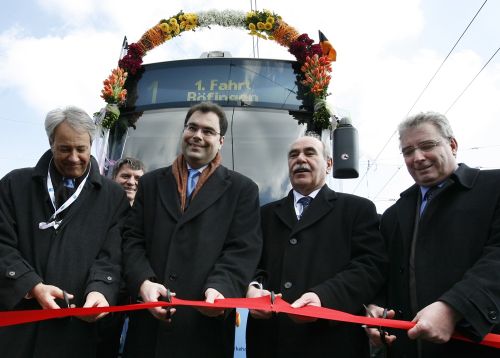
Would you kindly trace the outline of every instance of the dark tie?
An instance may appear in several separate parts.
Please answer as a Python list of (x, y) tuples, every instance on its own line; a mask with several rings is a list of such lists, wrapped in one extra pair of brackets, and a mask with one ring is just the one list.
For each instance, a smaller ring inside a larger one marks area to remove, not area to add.
[(198, 170), (194, 169), (189, 169), (189, 173), (187, 185), (187, 197), (189, 198), (194, 190), (196, 186), (196, 179), (200, 174), (200, 172)]
[(436, 193), (436, 190), (440, 187), (436, 186), (433, 186), (428, 189), (423, 198), (422, 201), (420, 208), (420, 216), (422, 215), (425, 209), (430, 202), (433, 198)]
[(308, 196), (306, 196), (301, 198), (297, 201), (302, 205), (302, 210), (300, 214), (300, 218), (302, 217), (305, 211), (308, 207), (310, 204), (312, 200), (312, 198)]
[(63, 178), (63, 184), (66, 188), (73, 189), (74, 189), (75, 185), (75, 179), (69, 178)]

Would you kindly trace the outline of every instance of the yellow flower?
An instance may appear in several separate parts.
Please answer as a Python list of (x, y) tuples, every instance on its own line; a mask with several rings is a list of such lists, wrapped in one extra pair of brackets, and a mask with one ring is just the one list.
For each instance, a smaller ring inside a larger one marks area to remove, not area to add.
[(265, 28), (265, 30), (271, 30), (272, 28), (272, 24), (268, 22), (266, 22), (264, 26)]
[(262, 22), (258, 22), (257, 24), (257, 28), (260, 30), (264, 30), (265, 28), (265, 24)]
[(169, 23), (174, 26), (177, 24), (177, 19), (173, 17), (173, 19), (172, 17), (169, 21)]
[(267, 18), (266, 21), (267, 23), (274, 24), (275, 20), (274, 17), (271, 16)]
[(251, 31), (255, 31), (256, 29), (256, 28), (255, 24), (251, 23), (248, 25), (248, 26)]
[(171, 32), (170, 31), (170, 26), (166, 23), (162, 23), (158, 26), (161, 28), (162, 32), (167, 33)]
[(256, 13), (253, 11), (249, 11), (251, 12), (248, 12), (246, 16), (248, 20), (249, 19), (253, 17), (256, 16)]

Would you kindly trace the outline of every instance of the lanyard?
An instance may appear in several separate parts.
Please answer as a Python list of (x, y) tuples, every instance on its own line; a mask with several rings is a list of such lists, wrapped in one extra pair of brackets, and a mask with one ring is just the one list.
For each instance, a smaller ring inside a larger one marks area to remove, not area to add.
[(66, 209), (75, 202), (78, 197), (83, 189), (85, 183), (90, 173), (90, 169), (85, 177), (80, 184), (75, 192), (57, 209), (55, 199), (54, 189), (50, 174), (50, 163), (47, 178), (47, 187), (50, 198), (55, 211), (49, 219), (48, 222), (39, 222), (39, 229), (44, 230), (53, 227), (57, 229), (61, 223), (62, 220), (56, 220), (57, 215)]

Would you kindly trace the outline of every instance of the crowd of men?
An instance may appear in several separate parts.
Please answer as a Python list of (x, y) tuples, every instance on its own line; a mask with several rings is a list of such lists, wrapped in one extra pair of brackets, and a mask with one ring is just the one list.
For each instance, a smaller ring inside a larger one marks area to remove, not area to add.
[[(268, 296), (278, 294), (293, 307), (320, 306), (353, 314), (413, 321), (414, 327), (405, 332), (250, 309), (246, 334), (247, 357), (369, 357), (377, 346), (390, 357), (499, 357), (500, 350), (451, 338), (457, 333), (479, 343), (488, 333), (500, 333), (500, 170), (477, 170), (456, 161), (458, 145), (446, 116), (431, 111), (406, 118), (398, 127), (402, 156), (415, 183), (379, 218), (373, 203), (367, 199), (331, 190), (325, 181), (334, 164), (328, 147), (317, 135), (307, 134), (290, 143), (287, 155), (291, 191), (284, 198), (260, 207), (258, 187), (252, 180), (222, 165), (220, 152), (228, 124), (223, 108), (207, 102), (194, 105), (185, 116), (179, 155), (170, 166), (146, 172), (142, 161), (127, 157), (113, 164), (112, 180), (102, 176), (90, 151), (96, 130), (93, 120), (77, 106), (49, 111), (44, 124), (50, 147), (34, 167), (14, 170), (0, 180), (0, 310), (56, 309), (63, 307), (104, 307), (131, 302), (156, 302), (173, 296), (210, 303), (225, 298)], [(236, 310), (230, 309), (177, 307), (165, 308), (158, 307), (121, 314), (102, 314), (43, 321), (0, 328), (0, 347), (5, 357), (233, 357)]]

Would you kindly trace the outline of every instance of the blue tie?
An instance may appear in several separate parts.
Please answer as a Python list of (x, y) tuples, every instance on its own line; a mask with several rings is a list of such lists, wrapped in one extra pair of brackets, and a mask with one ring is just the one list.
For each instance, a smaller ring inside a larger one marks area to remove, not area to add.
[(302, 210), (300, 214), (300, 217), (302, 217), (305, 211), (308, 207), (310, 204), (312, 200), (312, 198), (308, 196), (306, 196), (301, 198), (297, 201), (302, 205)]
[(199, 177), (200, 173), (198, 170), (194, 169), (189, 169), (189, 174), (187, 184), (187, 197), (189, 198), (194, 190), (196, 186), (198, 175)]
[(70, 189), (74, 189), (75, 185), (75, 180), (71, 178), (63, 178), (63, 184), (65, 187)]
[(432, 199), (435, 192), (439, 187), (437, 186), (433, 186), (428, 189), (423, 198), (422, 201), (420, 208), (420, 215), (421, 217), (426, 207)]

